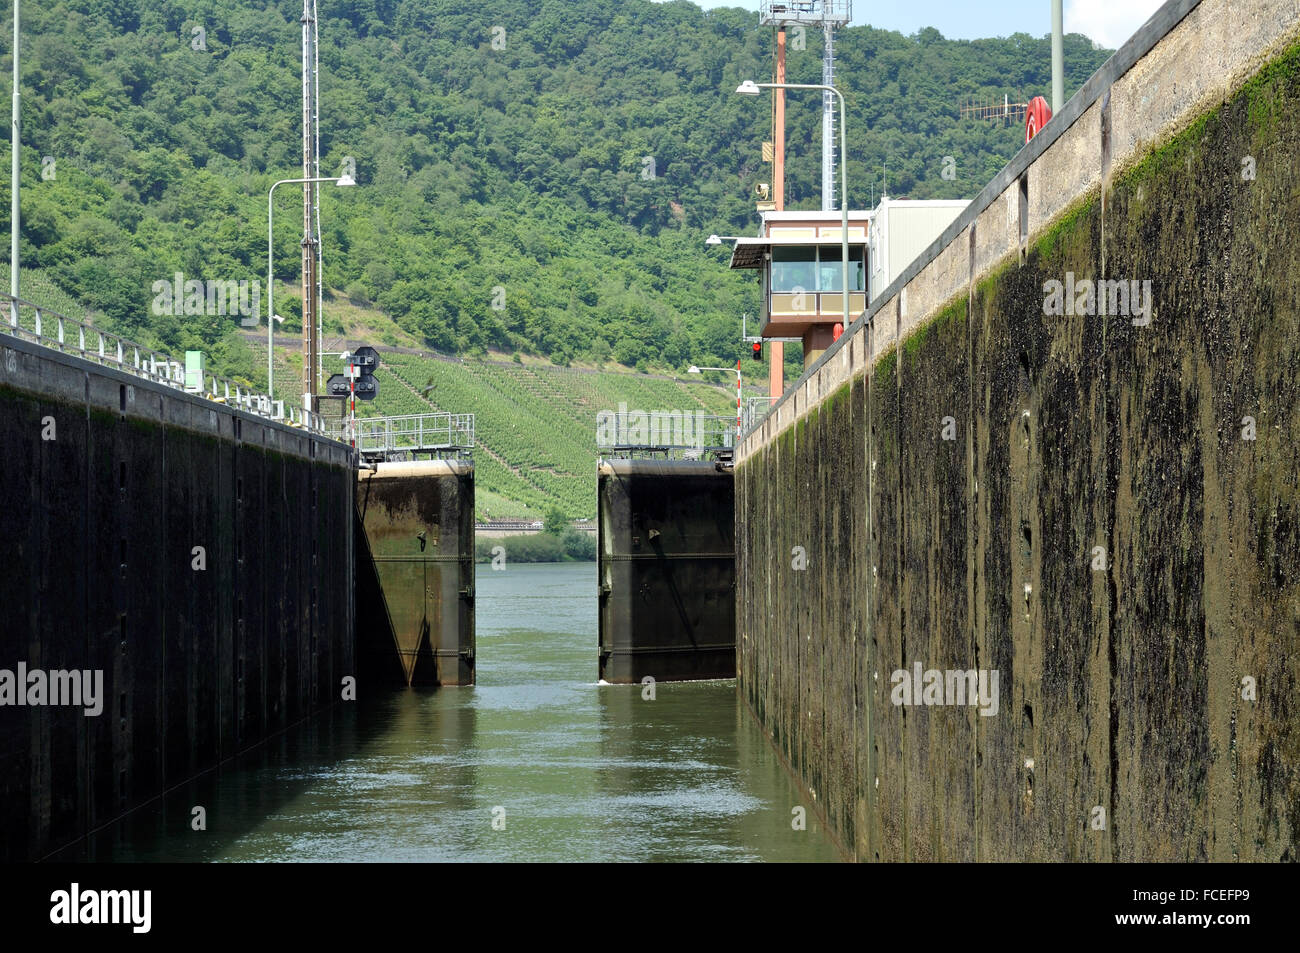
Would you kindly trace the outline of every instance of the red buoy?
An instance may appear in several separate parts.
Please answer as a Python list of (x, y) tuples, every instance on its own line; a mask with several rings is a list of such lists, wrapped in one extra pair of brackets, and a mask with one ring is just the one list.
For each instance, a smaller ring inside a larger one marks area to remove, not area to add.
[(833, 341), (837, 341), (842, 334), (844, 329), (844, 327), (842, 323), (837, 322), (833, 328)]
[(1043, 96), (1035, 96), (1029, 101), (1026, 112), (1026, 125), (1025, 142), (1028, 143), (1046, 124), (1052, 116), (1052, 112)]

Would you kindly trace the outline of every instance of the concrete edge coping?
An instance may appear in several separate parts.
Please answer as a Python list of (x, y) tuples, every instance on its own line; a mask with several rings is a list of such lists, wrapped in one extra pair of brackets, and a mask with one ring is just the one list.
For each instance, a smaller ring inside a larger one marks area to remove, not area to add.
[[(288, 436), (307, 438), (320, 444), (350, 453), (348, 445), (329, 437), (246, 411), (232, 404), (218, 403), (184, 390), (165, 386), (155, 381), (117, 369), (111, 365), (99, 363), (0, 332), (0, 346), (19, 351), (37, 359), (51, 361), (88, 374), (93, 373), (111, 381), (192, 405), (202, 410), (224, 413), (250, 423), (262, 426)], [(160, 420), (161, 425), (202, 433), (183, 423)], [(35, 391), (26, 391), (40, 397), (55, 399), (53, 395), (45, 395)], [(307, 460), (308, 454), (296, 454)], [(290, 444), (284, 443), (286, 451)], [(117, 413), (117, 409), (107, 408)]]
[(380, 462), (373, 465), (374, 469), (363, 466), (358, 473), (358, 479), (362, 481), (374, 479), (423, 477), (460, 476), (474, 473), (474, 467), (472, 461), (460, 459), (428, 460)]
[(710, 460), (693, 461), (640, 459), (611, 459), (602, 461), (598, 467), (598, 475), (604, 476), (647, 475), (676, 476), (697, 476), (719, 472), (714, 461)]

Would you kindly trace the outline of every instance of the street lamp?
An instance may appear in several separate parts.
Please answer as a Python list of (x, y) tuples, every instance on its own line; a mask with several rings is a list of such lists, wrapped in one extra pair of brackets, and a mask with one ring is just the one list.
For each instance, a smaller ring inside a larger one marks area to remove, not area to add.
[[(337, 177), (325, 177), (295, 178), (280, 180), (273, 184), (268, 193), (268, 270), (267, 293), (268, 378), (267, 391), (268, 399), (273, 398), (273, 333), (275, 320), (284, 320), (274, 313), (273, 304), (273, 194), (276, 187), (283, 184), (300, 184), (324, 182), (334, 182), (338, 187), (356, 186), (355, 180), (350, 174)], [(308, 291), (304, 287), (304, 295)]]
[(847, 162), (845, 128), (845, 103), (843, 95), (833, 86), (820, 84), (760, 83), (747, 79), (737, 88), (736, 93), (741, 95), (756, 96), (763, 89), (795, 89), (818, 90), (834, 94), (839, 99), (840, 113), (840, 148), (842, 232), (841, 236), (843, 273), (843, 326), (846, 330), (850, 322), (849, 269), (847, 199)]
[(724, 241), (738, 241), (740, 238), (733, 236), (720, 236), (716, 234), (711, 234), (705, 242), (706, 246), (717, 246), (723, 244)]
[(700, 367), (692, 364), (688, 369), (689, 374), (698, 375), (705, 371), (735, 372), (737, 379), (737, 412), (736, 435), (738, 444), (741, 434), (741, 396), (742, 378), (739, 359), (735, 368), (713, 367)]
[[(20, 0), (14, 0), (13, 11), (13, 31), (14, 37), (12, 61), (13, 75), (11, 141), (11, 271), (10, 290), (12, 299), (17, 299), (20, 291), (20, 195), (20, 137)], [(11, 321), (16, 328), (18, 322), (18, 305), (16, 300), (11, 300)]]

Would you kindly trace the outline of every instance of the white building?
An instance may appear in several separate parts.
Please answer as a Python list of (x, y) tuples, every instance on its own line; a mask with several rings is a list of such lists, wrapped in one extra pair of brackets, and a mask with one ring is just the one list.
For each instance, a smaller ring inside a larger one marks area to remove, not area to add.
[(870, 216), (868, 251), (868, 278), (869, 300), (875, 300), (961, 213), (969, 205), (969, 200), (895, 200), (884, 196)]

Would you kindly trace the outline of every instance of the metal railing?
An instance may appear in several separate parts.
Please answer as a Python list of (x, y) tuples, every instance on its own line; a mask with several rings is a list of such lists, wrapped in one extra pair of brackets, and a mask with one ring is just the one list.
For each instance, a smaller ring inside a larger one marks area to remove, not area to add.
[(820, 25), (827, 22), (839, 26), (847, 25), (852, 19), (852, 7), (851, 0), (764, 0), (760, 4), (760, 25), (793, 24), (813, 24)]
[[(364, 418), (356, 419), (356, 448), (363, 455), (390, 458), (417, 454), (466, 456), (475, 446), (475, 414), (434, 413), (430, 414)], [(352, 441), (351, 421), (343, 419), (329, 422), (328, 432), (344, 442)]]
[(605, 411), (597, 415), (596, 443), (601, 455), (608, 457), (663, 456), (693, 459), (734, 449), (736, 434), (736, 417), (707, 415), (702, 412), (676, 411), (621, 411)]
[(744, 405), (742, 419), (742, 430), (746, 431), (767, 414), (776, 398), (767, 396), (763, 397), (746, 397)]
[(254, 414), (319, 433), (326, 432), (320, 417), (270, 398), (232, 380), (211, 374), (202, 374), (200, 386), (187, 386), (184, 365), (165, 354), (140, 345), (120, 336), (6, 293), (0, 293), (9, 317), (0, 329), (13, 336), (65, 353)]

